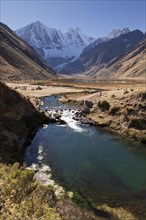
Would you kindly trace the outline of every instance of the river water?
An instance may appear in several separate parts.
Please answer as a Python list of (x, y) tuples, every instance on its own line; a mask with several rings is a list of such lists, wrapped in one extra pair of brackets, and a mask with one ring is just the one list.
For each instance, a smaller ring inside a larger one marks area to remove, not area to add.
[[(49, 124), (49, 125), (39, 129), (34, 138), (31, 144), (27, 149), (25, 157), (25, 161), (29, 166), (33, 163), (41, 165), (48, 165), (50, 166), (55, 177), (59, 182), (71, 189), (77, 190), (93, 204), (106, 203), (113, 207), (122, 206), (136, 207), (134, 209), (140, 210), (140, 206), (145, 203), (146, 181), (146, 152), (143, 146), (120, 138), (108, 132), (89, 125), (83, 125), (73, 119), (74, 112), (67, 110), (70, 109), (76, 109), (58, 102), (56, 97), (44, 97), (42, 108), (45, 109), (63, 109), (62, 119), (66, 121), (67, 125)], [(145, 210), (141, 210), (142, 213)]]

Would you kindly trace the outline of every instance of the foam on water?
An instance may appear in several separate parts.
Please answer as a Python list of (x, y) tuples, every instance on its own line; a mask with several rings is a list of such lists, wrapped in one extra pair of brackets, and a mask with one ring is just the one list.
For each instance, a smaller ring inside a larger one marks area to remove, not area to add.
[(42, 161), (44, 157), (43, 152), (43, 146), (40, 144), (38, 147), (38, 156), (37, 157), (38, 161)]
[(81, 124), (72, 118), (75, 116), (75, 113), (71, 111), (67, 110), (64, 110), (62, 114), (61, 119), (65, 121), (69, 127), (76, 131), (77, 132), (82, 132), (85, 130), (78, 125)]

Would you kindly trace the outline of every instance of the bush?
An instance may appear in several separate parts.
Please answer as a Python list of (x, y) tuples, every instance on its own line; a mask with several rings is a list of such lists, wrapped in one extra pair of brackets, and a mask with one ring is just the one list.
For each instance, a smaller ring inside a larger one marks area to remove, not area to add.
[(113, 116), (117, 115), (120, 109), (120, 107), (116, 106), (115, 106), (111, 108), (109, 114)]
[(113, 94), (112, 93), (111, 98), (115, 98), (116, 96), (117, 95)]
[(130, 91), (126, 90), (122, 93), (124, 94), (128, 94), (129, 92)]
[(99, 101), (97, 105), (102, 111), (108, 110), (107, 111), (110, 109), (110, 104), (105, 100), (101, 101)]
[(87, 207), (87, 203), (85, 199), (76, 191), (74, 192), (73, 193), (72, 201), (77, 204), (81, 206), (83, 208)]
[(54, 207), (54, 205), (56, 202), (56, 197), (52, 189), (41, 185), (34, 181), (34, 172), (29, 170), (25, 169), (25, 166), (19, 167), (19, 163), (15, 163), (15, 164), (11, 166), (7, 166), (0, 163), (0, 213), (1, 219), (7, 219), (11, 220), (16, 219), (25, 219), (30, 220), (37, 219), (46, 220), (44, 219), (55, 220), (61, 220), (61, 218)]
[(134, 118), (130, 121), (129, 126), (129, 128), (136, 128), (134, 129), (142, 130), (146, 129), (146, 120), (144, 119), (138, 118)]

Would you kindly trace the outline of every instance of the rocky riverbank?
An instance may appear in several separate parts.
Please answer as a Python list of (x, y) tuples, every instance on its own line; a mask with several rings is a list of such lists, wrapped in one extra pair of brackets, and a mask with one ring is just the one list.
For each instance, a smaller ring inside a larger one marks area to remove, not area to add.
[[(1, 219), (26, 219), (30, 220), (34, 219), (67, 220), (72, 220), (76, 219), (81, 220), (101, 220), (108, 219), (95, 214), (87, 205), (85, 200), (77, 193), (67, 193), (62, 187), (57, 185), (54, 181), (49, 179), (49, 174), (39, 169), (37, 173), (31, 170), (27, 170), (24, 166), (19, 165), (23, 162), (22, 157), (22, 152), (24, 145), (28, 139), (31, 141), (30, 133), (35, 130), (44, 123), (50, 122), (50, 118), (46, 117), (44, 113), (40, 113), (29, 100), (14, 90), (7, 87), (4, 83), (0, 82), (0, 205), (0, 213)], [(30, 100), (39, 108), (40, 104), (41, 104), (39, 99), (34, 98)], [(56, 118), (54, 122), (58, 122)], [(104, 211), (100, 213), (104, 214)]]
[(92, 94), (85, 94), (82, 96), (79, 94), (72, 94), (65, 96), (60, 97), (60, 101), (68, 103), (76, 104), (80, 107), (80, 111), (77, 115), (77, 119), (84, 122), (108, 129), (123, 136), (129, 137), (142, 143), (146, 145), (146, 93), (143, 91), (137, 91), (134, 89), (117, 89), (119, 90), (109, 91), (96, 92)]
[(7, 163), (7, 164), (12, 163), (18, 161), (22, 161), (21, 158), (22, 151), (24, 146), (29, 139), (30, 141), (30, 134), (36, 130), (41, 124), (47, 122), (47, 118), (43, 113), (39, 113), (32, 103), (28, 99), (21, 95), (19, 93), (5, 85), (4, 83), (0, 82), (0, 162)]
[[(49, 174), (45, 174), (44, 171), (40, 170), (35, 174), (35, 172), (31, 170), (27, 170), (25, 167), (20, 165), (22, 162), (22, 152), (24, 145), (28, 139), (31, 141), (30, 133), (36, 129), (44, 123), (50, 122), (50, 118), (46, 117), (44, 113), (38, 112), (32, 103), (27, 99), (14, 90), (7, 87), (4, 83), (0, 82), (0, 205), (0, 213), (1, 219), (42, 219), (59, 220), (63, 219), (72, 220), (77, 219), (96, 220), (105, 219), (97, 216), (90, 210), (87, 207), (81, 208), (78, 204), (86, 206), (86, 204), (79, 195), (69, 194), (61, 187), (55, 184), (54, 180), (49, 180)], [(30, 100), (39, 108), (40, 103), (39, 99), (34, 98)], [(21, 163), (14, 163), (17, 161)], [(12, 165), (5, 165), (7, 164), (14, 164)]]

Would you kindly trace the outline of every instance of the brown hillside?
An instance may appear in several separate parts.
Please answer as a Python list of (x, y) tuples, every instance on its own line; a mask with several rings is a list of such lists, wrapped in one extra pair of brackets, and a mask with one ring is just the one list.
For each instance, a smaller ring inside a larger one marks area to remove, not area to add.
[(44, 60), (40, 57), (34, 49), (24, 41), (17, 36), (14, 32), (5, 25), (1, 23), (0, 24), (0, 76), (0, 80), (16, 81), (23, 80), (33, 80), (46, 79), (53, 78), (57, 76), (55, 72), (52, 68), (48, 67)]
[(115, 63), (114, 64), (108, 63), (110, 64), (106, 67), (98, 71), (97, 71), (96, 67), (94, 67), (87, 73), (91, 74), (94, 72), (97, 77), (101, 76), (104, 78), (106, 78), (111, 79), (109, 78), (115, 79), (120, 78), (118, 79), (135, 78), (144, 78), (146, 73), (146, 40), (143, 41), (136, 46), (138, 47), (135, 48)]
[(11, 163), (18, 160), (18, 157), (20, 160), (21, 149), (25, 141), (26, 136), (30, 133), (30, 131), (37, 127), (37, 126), (41, 124), (45, 117), (37, 111), (31, 102), (27, 99), (14, 90), (13, 90), (8, 87), (3, 83), (0, 82), (0, 162), (4, 162)]

